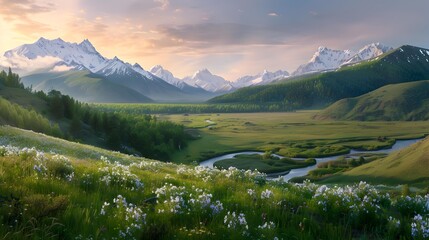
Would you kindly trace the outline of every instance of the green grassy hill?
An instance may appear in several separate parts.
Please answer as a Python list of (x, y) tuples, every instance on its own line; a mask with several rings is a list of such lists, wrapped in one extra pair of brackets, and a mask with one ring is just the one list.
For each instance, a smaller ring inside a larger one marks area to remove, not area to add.
[(421, 48), (406, 45), (401, 47), (378, 58), (350, 66), (343, 67), (336, 71), (318, 74), (309, 76), (300, 80), (288, 82), (287, 80), (271, 85), (242, 88), (232, 93), (213, 98), (208, 102), (217, 103), (236, 103), (240, 102), (253, 103), (281, 103), (294, 109), (317, 108), (324, 107), (340, 99), (359, 96), (386, 85), (396, 83), (409, 82), (419, 80), (429, 79), (429, 50)]
[(32, 86), (32, 89), (38, 91), (45, 91), (47, 92), (53, 89), (60, 91), (64, 94), (67, 94), (80, 101), (89, 102), (125, 102), (129, 103), (144, 102), (152, 102), (151, 99), (134, 90), (102, 78), (100, 76), (93, 74), (88, 71), (69, 71), (67, 72), (54, 72), (33, 74), (22, 78), (23, 83), (27, 86)]
[(363, 121), (373, 120), (384, 121), (421, 120), (429, 120), (429, 81), (418, 81), (414, 82), (388, 85), (371, 92), (355, 98), (348, 98), (340, 100), (336, 102), (315, 116), (316, 119), (358, 120)]
[(344, 182), (367, 181), (375, 183), (390, 184), (402, 184), (406, 183), (429, 182), (429, 138), (428, 138), (399, 151), (392, 153), (385, 158), (362, 165), (344, 173), (332, 177), (326, 180), (326, 182)]

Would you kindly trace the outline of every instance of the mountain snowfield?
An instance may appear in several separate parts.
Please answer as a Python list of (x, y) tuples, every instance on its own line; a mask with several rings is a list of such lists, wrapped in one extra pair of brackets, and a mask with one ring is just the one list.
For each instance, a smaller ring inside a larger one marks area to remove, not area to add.
[(227, 92), (233, 90), (234, 88), (230, 82), (219, 76), (213, 74), (207, 69), (202, 69), (193, 74), (192, 76), (186, 77), (182, 80), (186, 83), (191, 86), (203, 88), (204, 89), (211, 92)]
[(309, 62), (298, 67), (296, 71), (291, 74), (294, 76), (303, 75), (303, 74), (326, 71), (333, 70), (337, 69), (344, 65), (349, 64), (356, 63), (362, 61), (371, 59), (379, 56), (393, 49), (393, 48), (385, 46), (379, 43), (372, 43), (367, 45), (362, 48), (357, 52), (350, 50), (335, 50), (324, 47), (319, 47), (317, 51), (310, 60)]
[(157, 65), (151, 68), (150, 73), (166, 81), (167, 82), (180, 88), (184, 88), (183, 87), (185, 83), (182, 80), (175, 77), (174, 76), (171, 72), (165, 69), (160, 65)]
[(237, 88), (247, 87), (248, 86), (261, 85), (268, 84), (277, 80), (283, 79), (288, 77), (290, 76), (288, 72), (286, 71), (279, 70), (275, 72), (270, 72), (266, 70), (263, 71), (263, 72), (253, 76), (246, 76), (239, 78), (235, 81), (233, 82), (233, 86)]
[(133, 72), (136, 72), (149, 79), (153, 79), (154, 76), (142, 68), (138, 64), (132, 65), (121, 60), (117, 57), (110, 59), (103, 57), (95, 48), (90, 41), (86, 39), (80, 43), (72, 43), (66, 42), (59, 38), (53, 40), (49, 40), (42, 37), (33, 44), (26, 44), (5, 52), (4, 56), (7, 58), (12, 58), (18, 56), (24, 56), (30, 59), (35, 59), (38, 57), (45, 57), (49, 56), (58, 58), (58, 62), (54, 65), (64, 65), (79, 70), (89, 70), (90, 72), (99, 74), (104, 76), (108, 76), (114, 74), (119, 74), (128, 75)]

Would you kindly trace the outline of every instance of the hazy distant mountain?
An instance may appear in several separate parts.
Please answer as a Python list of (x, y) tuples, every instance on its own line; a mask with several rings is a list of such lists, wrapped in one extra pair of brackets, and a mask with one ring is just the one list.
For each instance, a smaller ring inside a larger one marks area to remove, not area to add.
[(152, 102), (154, 101), (132, 89), (101, 78), (100, 75), (94, 74), (86, 70), (70, 70), (63, 72), (53, 72), (37, 73), (22, 77), (22, 80), (25, 85), (30, 86), (36, 91), (45, 91), (47, 92), (54, 89), (60, 91), (64, 94), (72, 96), (79, 101), (90, 102), (100, 102), (131, 103)]
[(152, 67), (150, 71), (150, 73), (164, 80), (172, 85), (173, 85), (181, 89), (186, 88), (184, 87), (190, 86), (187, 84), (182, 80), (178, 78), (174, 77), (174, 75), (169, 71), (165, 69), (160, 65), (155, 65), (157, 66)]
[[(26, 59), (34, 61), (48, 57), (56, 61), (49, 66), (45, 66), (36, 73), (55, 72), (64, 72), (72, 70), (79, 71), (88, 71), (93, 74), (92, 78), (99, 78), (104, 80), (98, 84), (102, 84), (107, 81), (128, 88), (154, 100), (159, 101), (194, 101), (202, 96), (194, 96), (188, 91), (183, 91), (179, 88), (166, 82), (160, 78), (145, 70), (137, 63), (132, 65), (123, 61), (117, 57), (110, 59), (103, 57), (87, 39), (78, 44), (66, 42), (59, 38), (54, 40), (49, 40), (41, 38), (33, 44), (26, 44), (6, 52), (4, 56), (13, 62), (14, 59), (24, 60)], [(31, 75), (26, 77), (27, 81), (31, 81)]]
[(349, 50), (334, 50), (324, 47), (319, 47), (318, 51), (312, 57), (309, 62), (298, 67), (298, 68), (292, 75), (296, 76), (299, 75), (316, 72), (320, 72), (338, 69), (340, 66), (347, 64), (355, 63), (377, 57), (393, 49), (383, 45), (379, 43), (373, 43), (363, 47), (357, 52)]
[(174, 76), (171, 72), (165, 69), (160, 65), (157, 65), (153, 67), (150, 71), (152, 74), (162, 79), (170, 84), (175, 86), (181, 89), (183, 92), (195, 95), (196, 96), (201, 96), (202, 99), (207, 99), (218, 95), (220, 94), (215, 94), (204, 89), (198, 86), (192, 86), (188, 84), (183, 80), (175, 77)]
[(286, 71), (279, 70), (275, 72), (270, 72), (266, 70), (263, 71), (263, 72), (253, 76), (245, 76), (238, 79), (234, 82), (232, 83), (234, 87), (239, 88), (250, 86), (261, 85), (268, 84), (275, 81), (289, 77), (289, 73)]
[(215, 75), (213, 75), (210, 71), (206, 69), (204, 69), (197, 71), (193, 76), (187, 77), (186, 77), (182, 80), (189, 85), (194, 87), (198, 87), (210, 92), (228, 92), (234, 90), (232, 83), (219, 76)]

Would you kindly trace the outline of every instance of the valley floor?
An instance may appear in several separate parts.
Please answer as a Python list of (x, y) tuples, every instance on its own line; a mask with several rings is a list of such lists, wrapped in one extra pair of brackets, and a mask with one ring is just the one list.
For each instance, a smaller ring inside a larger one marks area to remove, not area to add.
[(247, 150), (270, 151), (288, 157), (319, 157), (346, 153), (351, 149), (372, 150), (389, 147), (398, 139), (421, 138), (429, 133), (429, 121), (373, 122), (316, 120), (312, 118), (319, 111), (300, 111), (288, 113), (269, 113), (203, 114), (159, 115), (160, 118), (182, 124), (198, 139), (190, 142), (188, 147), (183, 149), (172, 156), (171, 161), (185, 163), (200, 162), (209, 158), (226, 153)]

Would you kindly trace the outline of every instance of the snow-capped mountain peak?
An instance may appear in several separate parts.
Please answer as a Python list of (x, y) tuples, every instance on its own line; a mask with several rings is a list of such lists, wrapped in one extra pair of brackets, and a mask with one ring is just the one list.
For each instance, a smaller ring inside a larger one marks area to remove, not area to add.
[(309, 62), (298, 67), (298, 69), (292, 74), (295, 76), (313, 72), (317, 72), (328, 71), (337, 69), (343, 65), (348, 64), (355, 63), (373, 58), (378, 56), (392, 49), (383, 45), (379, 43), (372, 43), (367, 45), (362, 48), (357, 52), (350, 50), (336, 50), (330, 49), (326, 47), (321, 46), (312, 57)]
[(150, 73), (156, 76), (177, 87), (182, 88), (184, 87), (184, 82), (181, 80), (175, 77), (174, 76), (170, 71), (166, 70), (160, 65), (156, 65), (151, 68)]
[(163, 72), (172, 73), (170, 72), (169, 71), (164, 69), (161, 65), (157, 65), (153, 66), (150, 70), (151, 73), (159, 72)]
[(219, 76), (212, 74), (207, 68), (196, 71), (191, 77), (187, 77), (182, 80), (189, 85), (194, 87), (198, 87), (211, 92), (223, 92), (232, 90), (234, 88), (230, 82)]
[(270, 72), (266, 70), (264, 70), (264, 71), (256, 75), (252, 76), (245, 76), (238, 79), (234, 82), (233, 81), (233, 86), (237, 88), (245, 87), (255, 85), (262, 85), (266, 84), (282, 79), (289, 77), (289, 73), (286, 71), (279, 70), (275, 72)]
[(143, 69), (140, 64), (136, 63), (135, 62), (132, 66), (134, 67), (132, 68), (136, 68)]
[(339, 64), (343, 63), (345, 59), (349, 59), (355, 53), (349, 50), (335, 50), (324, 47), (319, 47), (317, 52), (316, 52), (308, 63), (308, 64), (312, 64), (312, 68), (317, 71), (317, 70), (328, 69), (332, 69), (336, 68)]
[(86, 39), (82, 41), (79, 45), (80, 47), (84, 49), (88, 52), (97, 53), (98, 55), (98, 53), (95, 48), (92, 44), (88, 39)]
[(393, 48), (383, 45), (379, 43), (372, 43), (365, 46), (359, 50), (357, 54), (348, 60), (343, 64), (350, 64), (359, 62), (365, 60), (371, 59), (379, 56), (389, 51), (393, 50)]
[(201, 69), (194, 73), (192, 77), (194, 78), (203, 77), (210, 77), (215, 76), (206, 68), (202, 68), (204, 69)]
[(113, 59), (107, 60), (106, 64), (102, 69), (97, 72), (98, 73), (102, 75), (107, 76), (115, 74), (125, 75), (126, 74), (130, 75), (130, 67), (125, 63), (121, 60), (115, 56)]
[(25, 44), (23, 45), (8, 51), (4, 55), (5, 57), (10, 58), (17, 56), (25, 57), (29, 59), (34, 59), (38, 57), (56, 57), (66, 65), (81, 69), (87, 69), (93, 72), (97, 72), (106, 66), (107, 60), (97, 52), (91, 43), (87, 40), (79, 44), (66, 42), (59, 38), (53, 40), (49, 40), (42, 37), (32, 44)]

